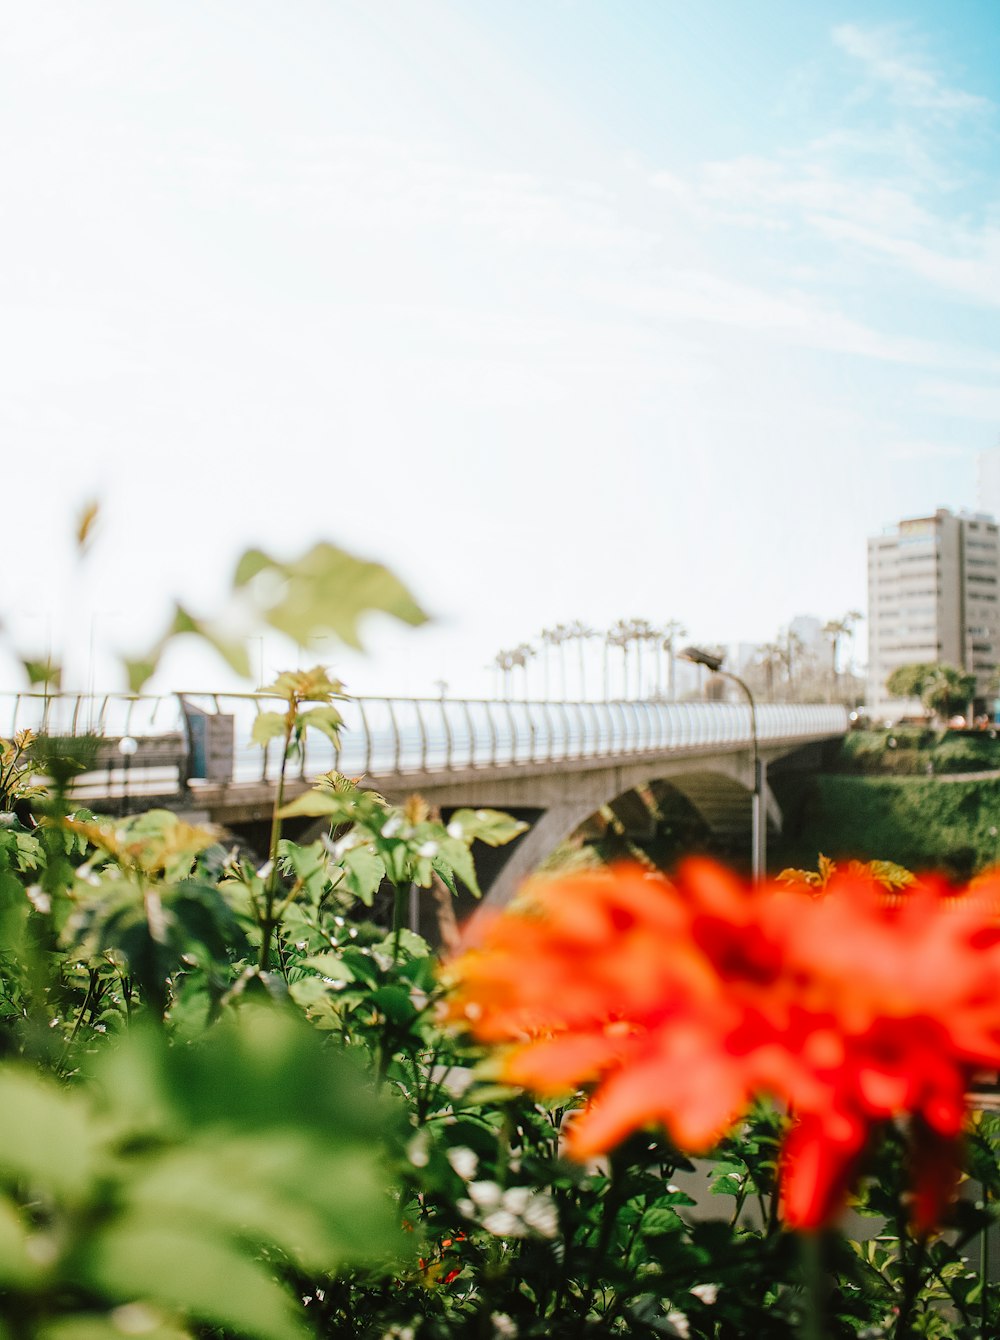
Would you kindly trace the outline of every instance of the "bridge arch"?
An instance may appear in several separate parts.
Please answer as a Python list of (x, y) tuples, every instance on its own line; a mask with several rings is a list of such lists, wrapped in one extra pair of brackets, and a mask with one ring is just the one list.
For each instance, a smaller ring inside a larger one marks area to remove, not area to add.
[[(665, 788), (676, 791), (690, 803), (715, 833), (750, 835), (750, 805), (753, 786), (752, 759), (742, 755), (723, 755), (710, 759), (702, 758), (611, 770), (588, 778), (587, 794), (567, 795), (547, 805), (529, 831), (516, 844), (486, 894), (485, 903), (494, 907), (506, 906), (522, 882), (562, 843), (568, 840), (586, 821), (606, 807), (613, 810), (629, 797), (639, 799), (644, 791), (662, 795)], [(765, 802), (770, 826), (780, 831), (782, 815), (772, 792), (765, 782)]]

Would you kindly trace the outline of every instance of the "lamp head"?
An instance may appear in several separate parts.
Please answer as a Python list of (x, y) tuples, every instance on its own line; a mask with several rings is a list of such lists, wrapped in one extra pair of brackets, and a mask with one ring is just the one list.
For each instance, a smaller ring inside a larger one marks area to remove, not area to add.
[(696, 647), (691, 646), (684, 649), (679, 653), (680, 657), (693, 663), (704, 666), (713, 672), (717, 672), (721, 669), (723, 662), (722, 657)]

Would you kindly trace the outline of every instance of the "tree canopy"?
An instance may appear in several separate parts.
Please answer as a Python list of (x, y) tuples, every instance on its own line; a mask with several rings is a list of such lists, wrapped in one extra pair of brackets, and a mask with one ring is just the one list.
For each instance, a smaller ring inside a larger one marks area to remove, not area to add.
[(887, 678), (886, 687), (889, 693), (896, 697), (906, 698), (917, 697), (928, 712), (939, 717), (948, 717), (954, 713), (963, 711), (975, 693), (976, 685), (975, 675), (949, 663), (915, 662), (896, 667)]

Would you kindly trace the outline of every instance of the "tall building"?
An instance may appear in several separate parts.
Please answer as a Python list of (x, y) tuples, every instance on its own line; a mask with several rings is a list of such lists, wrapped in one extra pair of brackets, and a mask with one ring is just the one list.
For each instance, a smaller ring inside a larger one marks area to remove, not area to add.
[(1000, 656), (1000, 540), (997, 522), (987, 513), (958, 513), (939, 508), (933, 515), (903, 520), (868, 542), (869, 603), (869, 708), (875, 715), (892, 718), (914, 710), (915, 704), (890, 698), (885, 687), (886, 678), (898, 666), (914, 662), (950, 663), (976, 675), (976, 698), (987, 699)]

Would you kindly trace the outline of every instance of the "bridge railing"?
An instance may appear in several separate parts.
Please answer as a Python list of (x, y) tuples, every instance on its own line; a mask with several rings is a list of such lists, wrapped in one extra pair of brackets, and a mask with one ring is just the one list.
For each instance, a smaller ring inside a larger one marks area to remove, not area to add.
[[(723, 703), (670, 703), (655, 701), (571, 702), (380, 698), (354, 698), (338, 705), (345, 722), (339, 749), (317, 732), (308, 733), (296, 769), (305, 778), (334, 769), (352, 775), (433, 774), (502, 767), (738, 747), (752, 744), (751, 714), (748, 705)], [(98, 735), (102, 738), (100, 772), (129, 774), (135, 791), (146, 755), (161, 769), (174, 749), (178, 790), (184, 781), (246, 782), (275, 779), (280, 763), (277, 740), (265, 750), (251, 743), (252, 722), (262, 712), (280, 709), (280, 700), (260, 694), (94, 695), (24, 693), (0, 695), (0, 735), (8, 736), (25, 727), (53, 735)], [(757, 733), (759, 742), (820, 739), (847, 731), (847, 710), (832, 705), (762, 704), (757, 707)]]

